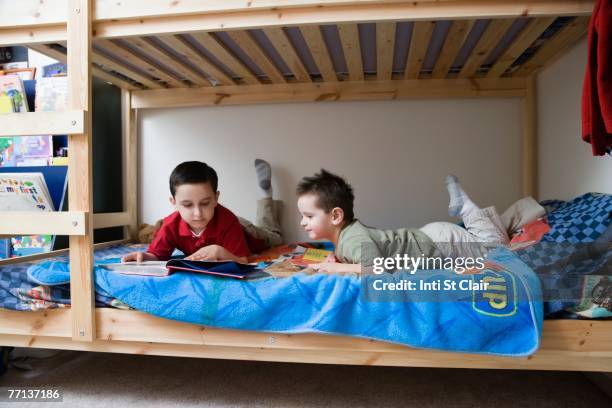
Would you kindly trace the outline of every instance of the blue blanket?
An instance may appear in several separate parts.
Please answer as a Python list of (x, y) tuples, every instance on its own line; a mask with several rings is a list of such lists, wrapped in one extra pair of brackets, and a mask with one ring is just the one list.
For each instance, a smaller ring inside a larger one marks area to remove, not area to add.
[[(419, 271), (413, 275), (401, 273), (363, 277), (301, 273), (288, 278), (271, 277), (249, 281), (242, 281), (190, 273), (175, 273), (167, 277), (124, 275), (95, 266), (96, 291), (116, 298), (139, 310), (161, 317), (215, 327), (285, 333), (321, 333), (346, 335), (392, 342), (419, 348), (513, 356), (524, 356), (534, 353), (539, 345), (542, 321), (542, 310), (540, 285), (535, 273), (506, 248), (490, 252), (488, 259), (501, 267), (501, 271), (488, 270), (483, 274), (463, 276), (445, 270)], [(388, 282), (415, 281), (480, 281), (487, 276), (498, 283), (490, 294), (477, 290), (417, 292), (401, 291), (379, 293), (374, 289), (376, 280)], [(65, 282), (69, 275), (68, 262), (55, 260), (32, 265), (28, 272), (34, 281), (50, 283)]]
[(583, 301), (583, 290), (585, 282), (589, 275), (609, 275), (612, 258), (612, 250), (595, 254), (591, 253), (586, 256), (575, 256), (587, 249), (586, 247), (603, 238), (609, 243), (610, 239), (612, 219), (612, 194), (588, 193), (566, 202), (555, 200), (542, 203), (548, 210), (547, 218), (551, 228), (539, 243), (516, 252), (519, 257), (537, 273), (542, 283), (545, 314), (549, 315), (573, 308)]

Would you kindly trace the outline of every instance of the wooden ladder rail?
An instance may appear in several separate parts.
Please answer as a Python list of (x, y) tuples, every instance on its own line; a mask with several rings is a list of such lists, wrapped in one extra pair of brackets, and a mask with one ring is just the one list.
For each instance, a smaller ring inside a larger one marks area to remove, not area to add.
[(92, 0), (69, 0), (67, 14), (67, 33), (68, 99), (68, 108), (85, 112), (83, 134), (68, 135), (69, 164), (68, 174), (69, 211), (81, 211), (85, 213), (86, 221), (86, 230), (84, 235), (70, 235), (69, 240), (69, 247), (71, 294), (72, 340), (92, 342), (95, 338), (95, 298), (93, 284), (93, 197), (91, 125), (92, 119), (92, 100), (91, 89), (92, 73), (91, 69), (92, 39)]

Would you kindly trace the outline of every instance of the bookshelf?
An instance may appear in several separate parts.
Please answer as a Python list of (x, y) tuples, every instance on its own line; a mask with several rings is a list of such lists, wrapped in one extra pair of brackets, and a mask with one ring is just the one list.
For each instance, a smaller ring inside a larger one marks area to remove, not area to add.
[[(101, 213), (121, 213), (123, 209), (122, 170), (116, 163), (122, 160), (108, 160), (109, 156), (121, 158), (122, 153), (121, 120), (121, 89), (95, 78), (93, 85), (93, 115), (95, 119), (92, 133), (93, 165), (96, 175), (93, 180), (94, 212)], [(31, 112), (14, 115), (0, 115), (0, 126), (3, 130), (3, 137), (27, 135), (21, 129), (28, 129), (28, 133), (39, 133), (32, 127), (32, 123), (40, 123), (40, 135), (51, 132), (60, 134), (52, 137), (52, 152), (55, 159), (60, 151), (67, 151), (68, 139), (66, 135), (83, 133), (84, 111), (34, 112), (37, 80), (24, 80), (23, 85)], [(68, 212), (67, 177), (68, 165), (53, 165), (49, 164), (44, 166), (0, 166), (0, 173), (39, 172), (43, 174), (53, 201), (55, 209), (64, 213)], [(68, 248), (68, 236), (78, 232), (72, 225), (81, 215), (74, 212), (69, 214), (57, 214), (58, 218), (51, 221), (47, 219), (53, 225), (65, 225), (66, 235), (53, 235), (51, 249), (55, 250)], [(104, 228), (104, 223), (100, 223), (102, 227), (94, 231), (94, 242), (101, 242), (123, 239), (123, 227), (112, 227)], [(0, 259), (8, 257), (7, 237), (0, 234)], [(28, 255), (34, 253), (23, 249), (20, 255)], [(1, 222), (7, 226), (8, 218)]]

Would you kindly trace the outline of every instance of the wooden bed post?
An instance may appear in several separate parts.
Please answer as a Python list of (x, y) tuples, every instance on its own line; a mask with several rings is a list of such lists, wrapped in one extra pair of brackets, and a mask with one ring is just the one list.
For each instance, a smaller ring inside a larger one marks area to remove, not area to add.
[(132, 95), (131, 91), (122, 89), (122, 129), (123, 151), (123, 164), (122, 168), (123, 182), (123, 205), (124, 211), (128, 213), (129, 222), (123, 236), (133, 242), (137, 241), (138, 235), (137, 198), (138, 198), (137, 183), (138, 154), (137, 119), (137, 110), (132, 108), (131, 99)]
[(69, 159), (68, 173), (69, 211), (82, 211), (85, 215), (85, 236), (70, 236), (70, 267), (72, 340), (91, 341), (95, 340), (95, 302), (92, 278), (93, 270), (93, 217), (91, 121), (92, 117), (91, 78), (91, 47), (92, 29), (90, 0), (69, 0), (67, 14), (67, 46), (69, 109), (85, 111), (84, 126), (84, 134), (68, 135)]
[(538, 162), (537, 113), (537, 92), (535, 75), (530, 75), (526, 80), (526, 87), (525, 96), (523, 99), (523, 126), (522, 149), (522, 195), (538, 198), (538, 187), (537, 183), (538, 177)]

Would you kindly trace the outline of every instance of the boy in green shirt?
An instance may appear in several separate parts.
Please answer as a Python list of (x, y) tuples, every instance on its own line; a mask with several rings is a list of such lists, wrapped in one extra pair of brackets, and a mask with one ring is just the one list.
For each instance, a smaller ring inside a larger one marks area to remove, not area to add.
[(331, 241), (335, 246), (334, 256), (322, 264), (312, 265), (314, 269), (331, 273), (361, 273), (362, 266), (371, 269), (376, 258), (401, 256), (434, 258), (439, 257), (456, 258), (462, 256), (480, 257), (485, 255), (487, 245), (508, 245), (509, 239), (501, 220), (494, 207), (479, 209), (469, 198), (460, 185), (456, 177), (448, 175), (446, 182), (450, 197), (449, 215), (462, 217), (466, 228), (447, 222), (436, 222), (428, 224), (421, 228), (403, 228), (395, 230), (384, 230), (368, 227), (355, 218), (353, 211), (354, 197), (352, 187), (342, 178), (323, 169), (320, 173), (302, 179), (297, 188), (298, 201), (297, 205), (302, 217), (300, 225), (308, 232), (310, 240), (323, 239)]

